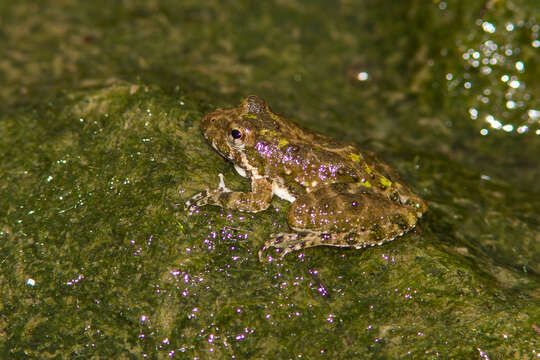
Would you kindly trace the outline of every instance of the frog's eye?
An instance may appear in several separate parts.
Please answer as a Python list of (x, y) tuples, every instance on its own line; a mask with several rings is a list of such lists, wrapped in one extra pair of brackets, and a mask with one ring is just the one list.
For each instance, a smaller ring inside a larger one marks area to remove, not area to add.
[(234, 139), (240, 139), (242, 136), (243, 135), (241, 131), (237, 129), (233, 129), (231, 132), (231, 137)]
[(250, 140), (251, 138), (249, 129), (241, 125), (236, 124), (232, 124), (228, 131), (227, 137), (227, 141), (234, 147), (238, 149), (244, 148)]

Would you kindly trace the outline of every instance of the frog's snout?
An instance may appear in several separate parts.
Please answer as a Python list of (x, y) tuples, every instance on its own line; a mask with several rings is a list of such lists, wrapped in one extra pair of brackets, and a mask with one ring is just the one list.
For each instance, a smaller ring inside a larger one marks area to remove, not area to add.
[(215, 123), (216, 120), (215, 119), (212, 112), (208, 114), (206, 114), (201, 120), (201, 126), (203, 130), (208, 128), (211, 125), (209, 124)]
[(224, 126), (221, 121), (219, 116), (215, 113), (210, 113), (206, 115), (201, 119), (201, 129), (204, 135), (208, 139), (214, 139), (219, 136), (220, 130)]
[(215, 149), (220, 153), (226, 157), (223, 153), (223, 146), (221, 146), (222, 141), (224, 132), (226, 128), (226, 124), (225, 120), (222, 115), (218, 112), (212, 112), (205, 115), (200, 121), (200, 125), (203, 135), (212, 146)]

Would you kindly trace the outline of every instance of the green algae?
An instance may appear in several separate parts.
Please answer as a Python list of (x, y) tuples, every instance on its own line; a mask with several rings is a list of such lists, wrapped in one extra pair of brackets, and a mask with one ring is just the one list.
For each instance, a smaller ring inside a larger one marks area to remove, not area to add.
[[(0, 160), (0, 352), (9, 358), (314, 358), (534, 358), (537, 354), (539, 320), (539, 201), (535, 162), (539, 138), (532, 136), (535, 124), (523, 135), (490, 129), (487, 137), (478, 132), (487, 125), (466, 117), (477, 96), (475, 82), (492, 81), (463, 60), (455, 41), (485, 41), (486, 32), (474, 21), (482, 16), (499, 29), (511, 22), (519, 32), (494, 32), (524, 53), (510, 56), (526, 63), (527, 72), (519, 74), (532, 95), (524, 106), (538, 109), (534, 91), (538, 86), (533, 47), (534, 5), (494, 2), (455, 2), (442, 11), (440, 2), (383, 3), (286, 2), (264, 3), (241, 2), (225, 7), (219, 2), (129, 2), (122, 5), (73, 3), (70, 1), (1, 3), (0, 43), (8, 55), (1, 61)], [(217, 107), (236, 105), (240, 98), (252, 92), (266, 98), (275, 110), (317, 131), (359, 142), (373, 138), (365, 147), (376, 150), (395, 167), (431, 206), (415, 231), (384, 246), (361, 250), (315, 247), (268, 264), (258, 262), (257, 251), (271, 232), (285, 228), (286, 203), (275, 199), (270, 210), (255, 215), (228, 212), (210, 206), (188, 215), (182, 204), (202, 188), (216, 186), (220, 172), (231, 189), (248, 189), (248, 183), (204, 141), (197, 124), (202, 114)], [(515, 117), (506, 109), (483, 107), (477, 110), (499, 112), (497, 118), (521, 127), (522, 114)], [(449, 71), (455, 80), (468, 72), (473, 90), (446, 84)], [(358, 82), (346, 77), (350, 68), (368, 71), (371, 81)], [(505, 94), (507, 84), (491, 84), (492, 93)]]

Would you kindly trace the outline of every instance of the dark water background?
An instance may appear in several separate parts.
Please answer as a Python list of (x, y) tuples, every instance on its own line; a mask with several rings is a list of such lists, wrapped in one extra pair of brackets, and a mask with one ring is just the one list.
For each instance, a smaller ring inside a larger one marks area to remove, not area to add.
[[(531, 359), (538, 357), (540, 246), (540, 23), (540, 3), (533, 1), (234, 1), (92, 1), (0, 1), (0, 353), (6, 358), (120, 358), (236, 359), (291, 358)], [(220, 171), (231, 189), (248, 189), (248, 183), (203, 141), (198, 125), (201, 115), (216, 108), (233, 106), (252, 92), (266, 99), (274, 110), (312, 130), (355, 142), (377, 153), (400, 172), (409, 184), (429, 203), (430, 209), (415, 231), (391, 243), (362, 251), (319, 247), (292, 254), (282, 261), (260, 264), (257, 250), (277, 227), (286, 228), (287, 203), (275, 199), (270, 210), (254, 215), (228, 212), (209, 206), (190, 216), (183, 209), (184, 201), (203, 188), (216, 186)]]

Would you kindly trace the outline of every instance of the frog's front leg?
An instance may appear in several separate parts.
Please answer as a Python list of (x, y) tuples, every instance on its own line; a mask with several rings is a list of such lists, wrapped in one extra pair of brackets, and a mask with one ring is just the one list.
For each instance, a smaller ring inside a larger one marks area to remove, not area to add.
[(197, 206), (212, 205), (216, 205), (233, 210), (249, 212), (256, 212), (264, 210), (268, 208), (271, 202), (272, 194), (272, 188), (271, 183), (264, 178), (260, 177), (251, 177), (251, 191), (247, 192), (233, 191), (225, 186), (223, 179), (223, 175), (219, 173), (220, 182), (217, 189), (203, 191), (195, 195), (185, 203), (185, 208), (192, 212)]

